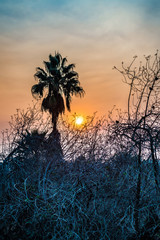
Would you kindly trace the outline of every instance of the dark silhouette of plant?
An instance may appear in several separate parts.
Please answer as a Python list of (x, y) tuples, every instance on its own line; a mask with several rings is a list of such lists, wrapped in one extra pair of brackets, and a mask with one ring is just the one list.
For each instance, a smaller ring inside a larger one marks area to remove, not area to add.
[[(155, 85), (150, 87), (155, 80), (154, 75), (160, 66), (157, 55), (153, 65), (149, 65), (150, 58), (146, 58), (147, 65), (141, 66), (142, 71), (137, 75), (136, 70), (132, 68), (134, 61), (130, 67), (123, 67), (123, 72), (130, 87), (129, 96), (129, 113), (123, 113), (119, 109), (113, 121), (113, 110), (109, 115), (108, 119), (102, 118), (88, 117), (86, 123), (82, 128), (76, 129), (73, 125), (63, 118), (60, 119), (57, 133), (51, 134), (53, 128), (50, 119), (43, 119), (43, 115), (35, 106), (24, 111), (19, 111), (11, 118), (10, 129), (2, 134), (2, 148), (0, 168), (0, 175), (1, 179), (0, 186), (0, 239), (71, 239), (87, 239), (104, 240), (108, 239), (139, 240), (151, 239), (156, 240), (160, 238), (160, 193), (157, 188), (159, 184), (158, 176), (160, 131), (159, 122), (159, 93), (158, 88), (159, 75), (157, 74)], [(47, 142), (58, 133), (61, 134), (61, 145), (64, 161), (59, 161), (57, 152), (58, 144), (56, 137), (55, 142), (51, 141), (52, 148), (57, 150), (49, 155), (51, 149)], [(137, 105), (136, 99), (139, 101)]]
[(55, 53), (55, 56), (49, 55), (49, 62), (44, 61), (45, 66), (45, 70), (41, 68), (37, 67), (37, 71), (35, 74), (35, 79), (38, 80), (38, 84), (33, 85), (31, 91), (33, 96), (43, 98), (42, 105), (42, 110), (47, 111), (52, 115), (53, 132), (57, 132), (57, 123), (59, 115), (65, 113), (65, 104), (68, 111), (70, 111), (71, 100), (73, 95), (82, 97), (84, 95), (84, 91), (79, 82), (78, 77), (78, 72), (74, 71), (75, 65), (71, 64), (67, 65), (67, 59), (62, 57), (59, 53)]
[[(124, 134), (114, 135), (114, 129), (118, 130), (123, 130), (125, 126), (120, 118), (115, 124), (109, 126), (105, 119), (99, 120), (90, 118), (91, 121), (82, 129), (76, 131), (73, 125), (65, 121), (63, 122), (59, 121), (59, 129), (62, 139), (62, 146), (65, 162), (54, 161), (52, 165), (47, 160), (46, 151), (48, 151), (46, 141), (52, 128), (47, 120), (46, 124), (40, 117), (43, 113), (39, 112), (40, 116), (34, 114), (35, 109), (30, 113), (20, 112), (12, 119), (13, 123), (10, 124), (12, 132), (12, 138), (5, 137), (4, 142), (4, 147), (8, 146), (13, 143), (13, 150), (17, 148), (0, 167), (0, 195), (1, 199), (0, 210), (0, 239), (65, 239), (122, 239), (126, 240), (137, 239), (159, 239), (160, 229), (159, 213), (160, 209), (158, 195), (155, 195), (155, 187), (153, 169), (152, 165), (150, 161), (141, 161), (141, 184), (140, 203), (137, 210), (140, 223), (140, 230), (138, 235), (135, 230), (135, 205), (138, 174), (136, 161), (137, 157), (135, 145), (124, 138)], [(125, 145), (124, 152), (121, 151), (120, 145)], [(136, 153), (129, 151), (132, 146)], [(9, 145), (6, 142), (11, 141)], [(34, 119), (30, 119), (33, 115)]]
[(140, 63), (140, 65), (138, 68), (134, 66), (135, 61), (137, 57), (136, 55), (130, 65), (127, 68), (122, 61), (122, 69), (120, 70), (115, 67), (124, 77), (124, 82), (129, 85), (128, 108), (128, 116), (126, 120), (122, 123), (115, 124), (115, 128), (118, 134), (122, 137), (128, 139), (132, 143), (134, 148), (137, 149), (137, 158), (138, 174), (136, 190), (135, 212), (134, 216), (135, 220), (135, 228), (138, 235), (140, 234), (140, 222), (139, 211), (141, 198), (142, 180), (142, 161), (147, 158), (152, 160), (154, 177), (157, 195), (159, 191), (159, 168), (158, 161), (159, 137), (160, 130), (159, 126), (160, 114), (160, 96), (159, 92), (160, 76), (160, 58), (157, 51), (154, 58), (150, 56), (145, 56), (145, 64)]

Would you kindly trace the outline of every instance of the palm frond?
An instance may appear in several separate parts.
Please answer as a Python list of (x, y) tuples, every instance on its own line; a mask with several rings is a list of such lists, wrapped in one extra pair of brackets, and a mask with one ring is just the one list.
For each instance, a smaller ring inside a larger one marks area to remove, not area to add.
[(66, 63), (67, 63), (67, 58), (63, 58), (62, 61), (61, 65), (62, 67), (63, 68), (64, 68)]
[(55, 53), (55, 58), (57, 59), (58, 65), (59, 67), (62, 60), (62, 57), (60, 53), (56, 52), (58, 53)]
[(75, 67), (75, 64), (69, 64), (69, 65), (65, 67), (62, 69), (63, 73), (69, 73), (71, 70), (72, 72)]
[(46, 77), (47, 75), (48, 74), (44, 71), (45, 70), (39, 67), (37, 67), (36, 69), (37, 73), (38, 71), (42, 72)]
[(48, 62), (44, 61), (45, 68), (48, 73), (50, 74), (50, 62)]
[(47, 76), (46, 72), (45, 75), (42, 71), (38, 70), (35, 74), (34, 76), (36, 80), (37, 79), (40, 81), (47, 81)]
[(37, 98), (37, 95), (39, 97), (43, 97), (43, 91), (45, 86), (46, 88), (46, 84), (44, 83), (39, 83), (34, 85), (33, 85), (31, 89), (31, 94), (32, 92), (33, 97)]
[(41, 107), (42, 111), (44, 110), (45, 111), (49, 111), (50, 114), (51, 112), (51, 114), (55, 112), (60, 113), (60, 114), (64, 113), (65, 109), (64, 101), (62, 96), (60, 95), (62, 94), (57, 94), (57, 96), (51, 95), (53, 96), (49, 96), (49, 95), (45, 98), (43, 99)]
[(41, 105), (41, 110), (44, 111), (42, 110), (47, 111), (49, 110), (49, 96), (48, 96), (44, 98)]
[(50, 65), (51, 68), (56, 68), (59, 63), (57, 58), (56, 57), (56, 56), (53, 57), (50, 53), (49, 57)]
[(82, 87), (78, 86), (72, 86), (71, 89), (71, 94), (77, 96), (83, 97), (85, 93), (85, 92)]
[(74, 71), (72, 71), (68, 73), (64, 76), (68, 79), (70, 79), (74, 77), (78, 77), (78, 73)]
[(66, 82), (66, 88), (70, 89), (72, 86), (76, 86), (80, 84), (79, 80), (76, 78), (72, 78)]
[(50, 71), (50, 72), (52, 75), (54, 79), (60, 79), (61, 78), (61, 74), (59, 70), (60, 69), (55, 68), (51, 68)]
[(71, 96), (69, 94), (65, 97), (66, 101), (66, 106), (68, 111), (70, 112), (71, 110), (70, 106), (71, 100)]

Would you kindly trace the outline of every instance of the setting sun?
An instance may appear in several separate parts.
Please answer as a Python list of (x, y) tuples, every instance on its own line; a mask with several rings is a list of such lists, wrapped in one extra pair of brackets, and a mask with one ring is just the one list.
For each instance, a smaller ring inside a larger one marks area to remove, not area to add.
[(81, 116), (77, 116), (75, 119), (76, 126), (77, 125), (82, 125), (84, 122), (84, 118)]

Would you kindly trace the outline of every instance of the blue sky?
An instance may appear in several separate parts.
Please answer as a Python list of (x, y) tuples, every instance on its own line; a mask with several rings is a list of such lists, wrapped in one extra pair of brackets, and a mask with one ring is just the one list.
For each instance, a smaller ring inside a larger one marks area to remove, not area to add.
[(79, 1), (75, 0), (36, 0), (32, 1), (28, 0), (0, 0), (0, 76), (1, 92), (0, 97), (1, 119), (0, 126), (4, 127), (9, 119), (11, 114), (15, 113), (16, 108), (25, 108), (32, 99), (30, 89), (34, 82), (33, 76), (37, 66), (43, 67), (43, 60), (47, 59), (49, 54), (58, 51), (71, 62), (76, 63), (76, 69), (80, 76), (80, 81), (86, 92), (84, 100), (73, 98), (72, 112), (91, 114), (96, 110), (101, 114), (105, 114), (115, 105), (125, 109), (128, 89), (122, 82), (122, 77), (116, 72), (112, 70), (114, 65), (120, 66), (122, 60), (129, 63), (134, 55), (138, 55), (141, 61), (144, 54), (154, 54), (160, 47), (159, 41), (160, 37), (160, 1), (156, 0), (150, 1), (139, 0), (134, 1), (122, 0), (114, 0), (110, 1), (106, 0), (83, 0)]

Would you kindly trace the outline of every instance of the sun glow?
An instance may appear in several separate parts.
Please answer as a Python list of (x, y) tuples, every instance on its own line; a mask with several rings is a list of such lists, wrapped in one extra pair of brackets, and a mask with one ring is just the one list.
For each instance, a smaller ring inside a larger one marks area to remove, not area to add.
[(84, 122), (84, 118), (81, 116), (76, 116), (75, 120), (75, 124), (79, 126), (83, 124)]

